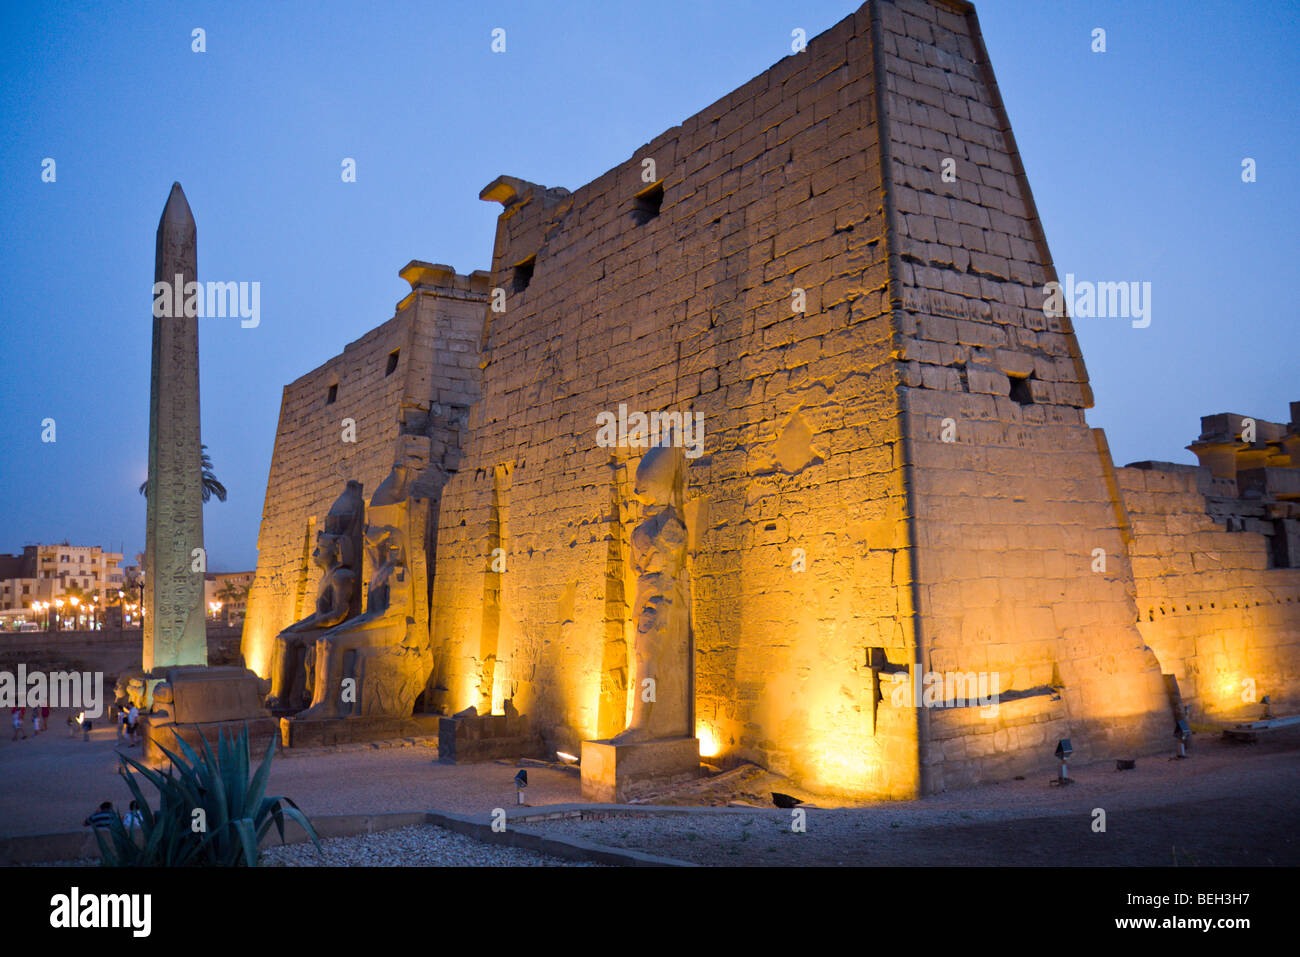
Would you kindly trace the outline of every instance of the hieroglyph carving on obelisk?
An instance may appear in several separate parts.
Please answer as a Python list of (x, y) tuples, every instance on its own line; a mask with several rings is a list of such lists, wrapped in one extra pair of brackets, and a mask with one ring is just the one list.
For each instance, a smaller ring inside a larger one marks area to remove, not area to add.
[(158, 296), (171, 294), (173, 303), (183, 303), (191, 292), (199, 295), (197, 283), (196, 226), (181, 185), (174, 182), (157, 230), (152, 345), (143, 668), (147, 671), (177, 665), (207, 664), (204, 598), (206, 560), (203, 550), (202, 495), (197, 318), (187, 309), (158, 309)]

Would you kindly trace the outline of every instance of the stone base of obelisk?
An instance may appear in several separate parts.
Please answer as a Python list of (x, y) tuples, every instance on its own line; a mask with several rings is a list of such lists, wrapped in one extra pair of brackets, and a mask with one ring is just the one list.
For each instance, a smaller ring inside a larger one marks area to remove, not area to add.
[(163, 765), (169, 760), (159, 746), (179, 755), (183, 753), (176, 739), (180, 736), (199, 756), (203, 754), (202, 738), (206, 740), (215, 756), (222, 734), (229, 741), (237, 740), (243, 730), (248, 730), (250, 745), (250, 757), (254, 771), (261, 761), (272, 738), (278, 737), (278, 727), (273, 717), (266, 717), (195, 723), (174, 723), (166, 716), (147, 715), (140, 718), (142, 753), (145, 763), (154, 766)]
[(663, 739), (627, 744), (615, 744), (610, 741), (583, 741), (581, 751), (581, 793), (584, 800), (611, 803), (624, 803), (647, 792), (662, 789), (691, 780), (699, 775), (699, 743), (696, 737)]
[(201, 753), (203, 738), (215, 749), (222, 731), (228, 738), (237, 737), (243, 729), (248, 728), (254, 761), (278, 730), (277, 724), (263, 704), (267, 683), (250, 670), (242, 667), (189, 665), (159, 669), (148, 677), (153, 682), (151, 712), (141, 717), (143, 752), (147, 762), (157, 764), (167, 760), (158, 745), (177, 753), (177, 735)]

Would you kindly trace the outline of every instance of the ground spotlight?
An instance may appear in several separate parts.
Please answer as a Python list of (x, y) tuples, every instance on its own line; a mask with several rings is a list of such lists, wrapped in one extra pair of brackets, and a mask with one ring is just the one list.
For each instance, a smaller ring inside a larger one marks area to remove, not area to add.
[(1059, 739), (1055, 752), (1055, 756), (1060, 760), (1060, 766), (1057, 784), (1063, 786), (1071, 783), (1068, 773), (1068, 759), (1072, 755), (1073, 751), (1072, 745), (1069, 739)]
[(528, 778), (526, 770), (522, 769), (516, 775), (514, 779), (517, 790), (517, 804), (522, 807), (525, 803), (524, 798), (524, 791), (528, 785)]

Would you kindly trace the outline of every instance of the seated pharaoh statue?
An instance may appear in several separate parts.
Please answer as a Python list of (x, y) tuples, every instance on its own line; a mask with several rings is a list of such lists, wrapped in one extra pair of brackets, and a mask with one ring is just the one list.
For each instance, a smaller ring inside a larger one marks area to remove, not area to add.
[(307, 720), (365, 715), (409, 716), (432, 671), (428, 611), (429, 577), (428, 558), (431, 505), (441, 486), (416, 475), (410, 467), (399, 462), (373, 495), (367, 514), (365, 545), (371, 573), (365, 612), (316, 636), (312, 706), (294, 720)]
[(271, 690), (266, 706), (280, 710), (301, 710), (311, 703), (313, 666), (316, 641), (326, 631), (357, 615), (360, 610), (360, 552), (364, 512), (362, 485), (356, 481), (348, 481), (345, 490), (327, 512), (323, 530), (318, 533), (313, 558), (324, 573), (320, 581), (314, 613), (284, 629), (274, 640), (271, 659)]

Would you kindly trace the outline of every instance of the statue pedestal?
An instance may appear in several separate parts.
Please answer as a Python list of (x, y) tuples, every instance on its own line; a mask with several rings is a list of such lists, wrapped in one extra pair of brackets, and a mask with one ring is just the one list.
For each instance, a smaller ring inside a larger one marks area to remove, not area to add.
[(282, 745), (286, 748), (305, 748), (367, 743), (384, 740), (420, 737), (433, 738), (439, 734), (439, 716), (418, 714), (404, 717), (392, 715), (379, 715), (308, 719), (293, 717), (279, 717), (279, 730)]
[(645, 791), (698, 777), (700, 760), (698, 738), (659, 739), (627, 744), (615, 744), (608, 741), (583, 741), (581, 752), (581, 792), (584, 800), (611, 803), (623, 803)]
[(541, 735), (531, 731), (526, 717), (516, 714), (442, 717), (439, 722), (439, 762), (446, 764), (465, 764), (504, 759), (530, 758), (543, 759), (547, 753)]

